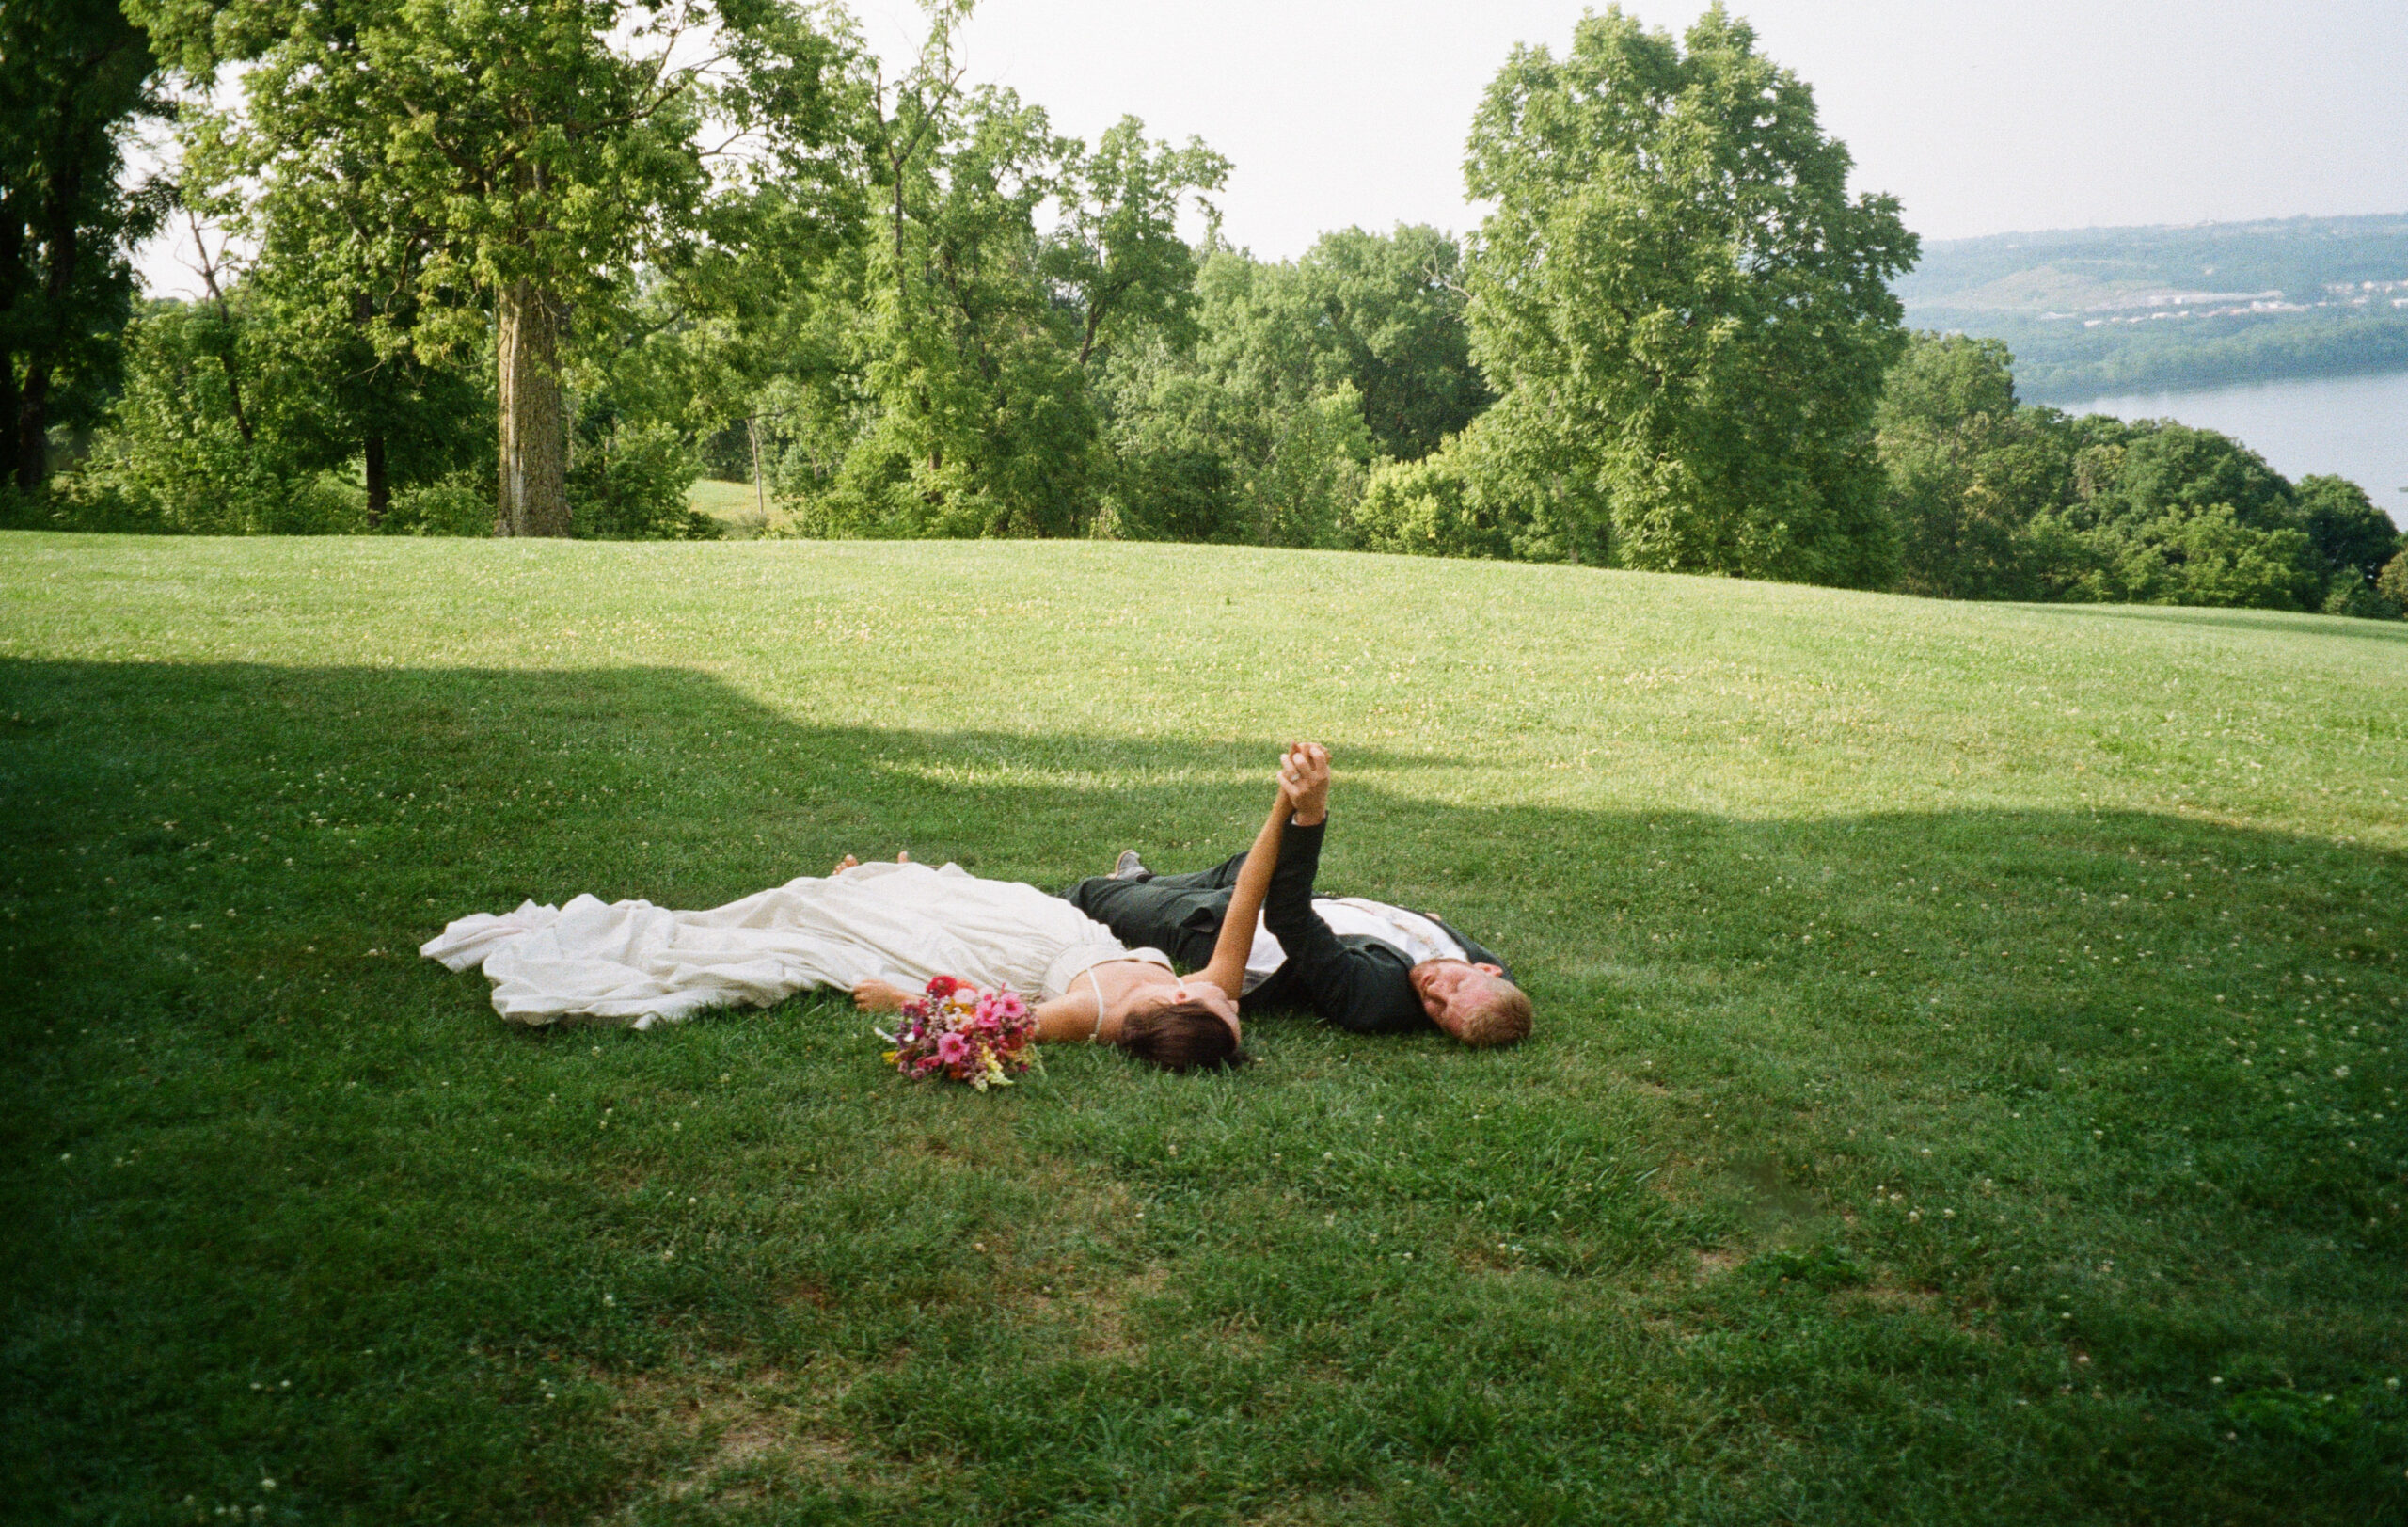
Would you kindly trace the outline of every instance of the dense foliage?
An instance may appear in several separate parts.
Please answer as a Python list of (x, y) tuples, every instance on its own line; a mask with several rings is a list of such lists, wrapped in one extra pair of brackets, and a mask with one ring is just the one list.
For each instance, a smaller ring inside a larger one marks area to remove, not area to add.
[[(567, 382), (580, 326), (613, 314), (649, 269), (680, 270), (763, 226), (762, 209), (811, 199), (834, 126), (838, 46), (782, 0), (552, 0), (531, 6), (274, 0), (133, 0), (135, 11), (197, 85), (209, 85), (223, 63), (246, 62), (240, 110), (193, 109), (184, 135), (195, 189), (261, 243), (261, 278), (297, 305), (354, 329), (372, 363), (469, 353), (490, 338), (499, 438), (499, 523), (507, 533), (558, 534), (569, 532)], [(368, 385), (360, 435), (373, 440), (381, 386)]]
[(2103, 324), (2093, 328), (2076, 318), (2044, 321), (2017, 314), (1925, 310), (1909, 314), (1918, 324), (2004, 340), (2017, 354), (2019, 385), (2034, 399), (2073, 403), (2124, 393), (2202, 389), (2277, 378), (2390, 374), (2408, 369), (2408, 312), (2390, 309), (2196, 317), (2178, 323)]
[(37, 493), (50, 475), (53, 430), (80, 428), (96, 419), (117, 381), (120, 332), (131, 308), (135, 280), (126, 251), (164, 212), (162, 186), (125, 183), (125, 133), (131, 123), (166, 109), (152, 85), (153, 64), (148, 40), (115, 6), (80, 0), (12, 0), (0, 13), (0, 430), (6, 430), (7, 485), (0, 492)]
[[(52, 368), (44, 451), (75, 460), (53, 491), (0, 505), (14, 523), (209, 533), (566, 533), (608, 538), (717, 535), (692, 486), (704, 472), (753, 484), (752, 530), (810, 537), (1082, 536), (1328, 548), (1611, 565), (1902, 590), (1948, 597), (2209, 603), (2393, 615), (2397, 530), (2351, 484), (2284, 481), (2236, 441), (2178, 425), (2073, 419), (2022, 403), (2007, 345), (1906, 335), (1893, 284), (1955, 301), (2030, 281), (2030, 250), (1955, 246), (1924, 271), (1891, 198), (1847, 193), (1848, 152), (1819, 126), (1811, 91), (1719, 8), (1676, 39), (1610, 8), (1579, 23), (1568, 49), (1517, 48), (1494, 81), (1469, 134), (1467, 184), (1495, 210), (1465, 241), (1427, 226), (1332, 231), (1294, 261), (1264, 262), (1221, 239), (1216, 200), (1231, 167), (1203, 142), (1155, 140), (1130, 116), (1090, 142), (1056, 132), (1042, 106), (966, 77), (957, 42), (968, 0), (932, 5), (921, 51), (900, 69), (878, 59), (845, 12), (777, 0), (557, 0), (504, 12), (455, 0), (403, 8), (273, 0), (135, 0), (150, 35), (97, 105), (34, 102), (8, 120), (18, 143), (90, 116), (111, 176), (118, 129), (182, 86), (178, 187), (206, 294), (123, 314), (125, 241), (165, 205), (156, 192), (92, 204), (81, 347)], [(2280, 276), (2374, 268), (2399, 231), (2371, 223), (2345, 239), (2244, 237), (2229, 279), (2271, 279), (2250, 252), (2290, 251)], [(2079, 242), (2055, 250), (2050, 279), (2085, 290), (2140, 268)], [(1, 329), (21, 392), (40, 313), (19, 270)], [(81, 33), (37, 7), (11, 24), (49, 40), (8, 62), (30, 81)], [(2148, 243), (2154, 270), (2228, 251), (2212, 231)], [(198, 93), (238, 61), (239, 90)]]
[[(1515, 50), (1475, 117), (1465, 170), (1471, 193), (1496, 203), (1468, 265), (1474, 352), (1504, 403), (1478, 426), (1495, 437), (1466, 462), (1467, 480), (1498, 497), (1491, 464), (1569, 556), (1604, 536), (1622, 565), (1862, 585), (1887, 582), (1892, 557), (1868, 426), (1884, 372), (1902, 343), (1889, 279), (1911, 264), (1916, 247), (1890, 197), (1847, 196), (1847, 151), (1820, 130), (1809, 87), (1756, 52), (1752, 29), (1714, 8), (1679, 42), (1614, 9), (1584, 17), (1561, 60), (1541, 48)], [(1524, 485), (1560, 485), (1533, 502)]]
[(2330, 476), (2290, 485), (2246, 447), (2220, 434), (2163, 421), (2129, 422), (2099, 415), (2078, 419), (2017, 401), (2009, 354), (1999, 341), (1923, 333), (1892, 374), (1877, 418), (1877, 438), (1900, 539), (1899, 586), (1909, 592), (1960, 598), (2046, 599), (2239, 606), (2397, 617), (2402, 603), (2382, 590), (2382, 570), (2403, 548), (2400, 533), (2357, 485)]

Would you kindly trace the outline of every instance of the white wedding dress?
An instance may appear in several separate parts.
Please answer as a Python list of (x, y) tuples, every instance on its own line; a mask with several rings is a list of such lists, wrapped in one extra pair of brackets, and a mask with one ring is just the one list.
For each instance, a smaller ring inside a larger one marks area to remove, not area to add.
[(474, 915), (454, 921), (420, 951), (456, 971), (479, 965), (494, 983), (493, 1005), (505, 1019), (535, 1026), (574, 1019), (644, 1028), (715, 1006), (772, 1004), (806, 987), (849, 987), (873, 978), (915, 990), (939, 974), (1039, 1001), (1063, 996), (1071, 981), (1097, 962), (1135, 958), (1169, 967), (1167, 957), (1153, 949), (1130, 949), (1069, 902), (1022, 883), (979, 879), (950, 863), (936, 870), (918, 864), (871, 863), (825, 878), (804, 877), (707, 912), (674, 912), (641, 900), (609, 903), (582, 895), (560, 909), (529, 901), (506, 915)]

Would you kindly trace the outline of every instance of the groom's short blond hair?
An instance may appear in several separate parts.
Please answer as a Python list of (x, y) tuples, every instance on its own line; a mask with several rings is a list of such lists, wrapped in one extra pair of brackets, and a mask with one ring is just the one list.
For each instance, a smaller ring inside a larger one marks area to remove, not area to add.
[(1479, 1048), (1516, 1043), (1529, 1035), (1534, 1012), (1529, 996), (1516, 985), (1501, 976), (1489, 975), (1491, 996), (1467, 1013), (1456, 1033), (1461, 1042)]

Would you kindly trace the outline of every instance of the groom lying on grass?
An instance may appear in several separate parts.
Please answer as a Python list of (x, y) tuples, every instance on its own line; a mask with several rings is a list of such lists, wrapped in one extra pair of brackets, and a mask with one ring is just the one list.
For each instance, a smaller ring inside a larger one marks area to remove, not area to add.
[[(1437, 917), (1363, 899), (1315, 898), (1311, 892), (1325, 827), (1331, 777), (1328, 754), (1317, 744), (1298, 744), (1282, 762), (1281, 782), (1294, 803), (1247, 965), (1243, 1007), (1303, 1007), (1334, 1024), (1363, 1033), (1401, 1033), (1434, 1026), (1470, 1045), (1509, 1044), (1528, 1036), (1532, 1006), (1496, 956)], [(1130, 850), (1112, 875), (1085, 880), (1065, 894), (1069, 900), (1128, 945), (1158, 947), (1191, 969), (1210, 961), (1245, 853), (1207, 870), (1170, 876), (1153, 875)]]

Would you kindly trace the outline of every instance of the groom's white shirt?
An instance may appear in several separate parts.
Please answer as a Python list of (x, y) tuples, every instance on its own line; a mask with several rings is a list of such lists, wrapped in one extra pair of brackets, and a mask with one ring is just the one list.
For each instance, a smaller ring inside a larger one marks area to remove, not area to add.
[[(1367, 936), (1398, 949), (1412, 964), (1437, 959), (1465, 960), (1467, 952), (1434, 920), (1408, 910), (1363, 898), (1314, 898), (1310, 905), (1336, 934)], [(1248, 994), (1269, 979), (1284, 963), (1286, 956), (1280, 944), (1259, 918), (1243, 988)]]

